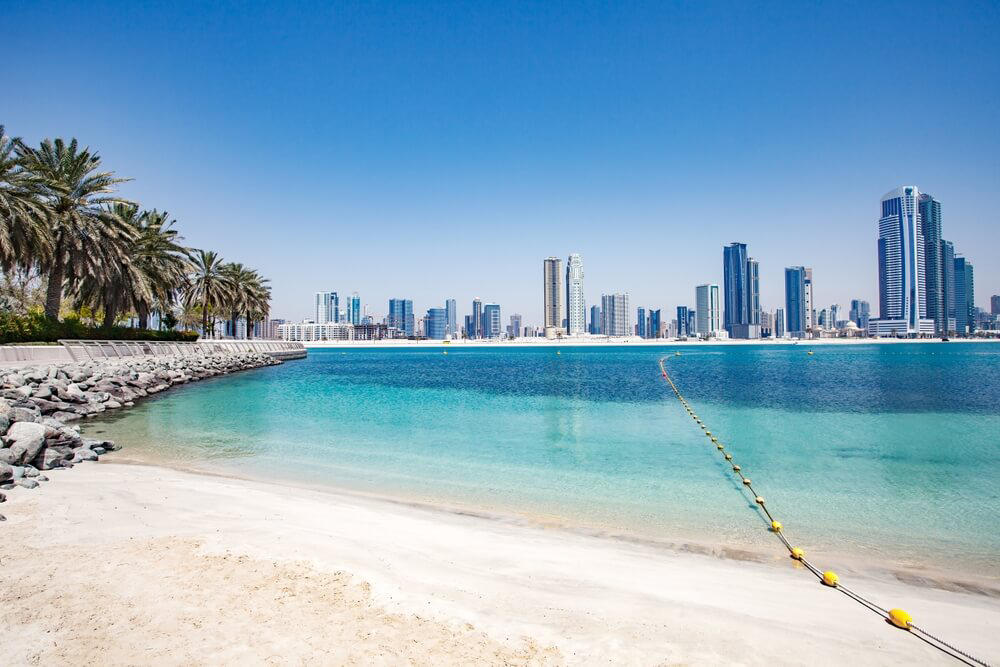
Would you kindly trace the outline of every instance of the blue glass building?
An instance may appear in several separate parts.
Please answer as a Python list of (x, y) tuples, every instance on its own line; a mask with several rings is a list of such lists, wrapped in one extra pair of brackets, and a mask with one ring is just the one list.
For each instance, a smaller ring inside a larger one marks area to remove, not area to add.
[(637, 335), (641, 338), (647, 338), (647, 333), (646, 329), (647, 325), (646, 316), (646, 309), (643, 307), (637, 307)]
[(747, 255), (747, 244), (734, 242), (724, 248), (724, 327), (731, 338), (742, 339), (756, 339), (760, 337), (759, 273), (758, 263)]
[(412, 337), (415, 333), (415, 322), (412, 303), (411, 299), (389, 299), (389, 313), (387, 319), (387, 326), (395, 328), (405, 333), (406, 337)]
[(438, 340), (442, 340), (446, 338), (447, 328), (447, 312), (445, 308), (432, 308), (427, 311), (425, 322), (425, 334), (428, 339)]
[(500, 338), (502, 330), (501, 325), (501, 316), (500, 305), (493, 303), (488, 303), (483, 306), (482, 313), (482, 337), (490, 339)]
[(686, 337), (689, 335), (688, 324), (688, 307), (684, 306), (678, 306), (676, 310), (677, 329), (676, 334), (679, 337)]
[(796, 267), (786, 267), (785, 272), (785, 307), (784, 312), (786, 320), (784, 329), (791, 338), (804, 338), (807, 330), (806, 279), (806, 267), (798, 266)]

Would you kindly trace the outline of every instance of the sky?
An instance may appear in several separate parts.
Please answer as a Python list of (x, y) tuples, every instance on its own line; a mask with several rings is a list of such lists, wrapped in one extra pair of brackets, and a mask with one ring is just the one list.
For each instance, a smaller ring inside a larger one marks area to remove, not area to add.
[(877, 312), (876, 240), (880, 198), (899, 185), (915, 185), (942, 201), (944, 236), (975, 265), (976, 303), (984, 308), (1000, 289), (996, 239), (1000, 224), (1000, 4), (993, 2), (587, 2), (481, 3), (25, 2), (6, 0), (0, 10), (5, 55), (0, 117), (8, 132), (33, 144), (47, 137), (75, 137), (101, 154), (104, 167), (132, 180), (121, 188), (125, 197), (171, 213), (188, 244), (254, 267), (272, 280), (272, 317), (311, 317), (314, 291), (358, 292), (375, 317), (385, 314), (389, 297), (412, 298), (417, 314), (455, 297), (461, 317), (475, 297), (502, 304), (503, 318), (521, 312), (525, 324), (541, 324), (543, 258), (582, 253), (588, 307), (604, 293), (628, 291), (633, 308), (693, 305), (695, 284), (722, 281), (722, 246), (743, 241), (760, 264), (761, 304), (767, 311), (783, 306), (783, 267), (811, 266), (817, 307), (866, 298)]

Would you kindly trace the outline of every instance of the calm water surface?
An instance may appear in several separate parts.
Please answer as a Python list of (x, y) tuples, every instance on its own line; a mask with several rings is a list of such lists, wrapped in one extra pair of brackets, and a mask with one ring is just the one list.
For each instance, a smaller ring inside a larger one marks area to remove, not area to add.
[[(656, 360), (678, 348), (627, 348), (499, 349), (345, 350), (311, 350), (308, 359), (195, 384), (146, 401), (130, 411), (86, 426), (88, 431), (124, 443), (133, 457), (225, 469), (234, 473), (330, 486), (680, 540), (705, 540), (737, 546), (775, 548), (748, 498), (660, 378)], [(793, 346), (685, 347), (668, 361), (672, 377), (706, 423), (728, 446), (795, 540), (811, 548), (861, 556), (888, 565), (937, 565), (1000, 577), (1000, 345), (952, 343), (848, 346)]]

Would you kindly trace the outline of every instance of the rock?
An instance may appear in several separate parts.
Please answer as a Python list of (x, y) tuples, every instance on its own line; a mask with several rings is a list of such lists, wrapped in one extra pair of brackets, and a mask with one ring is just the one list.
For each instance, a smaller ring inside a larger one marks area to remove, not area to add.
[(11, 479), (16, 480), (25, 477), (25, 470), (24, 466), (13, 465), (10, 466), (11, 472)]
[(60, 467), (65, 461), (72, 457), (72, 454), (65, 451), (61, 448), (55, 447), (47, 447), (41, 451), (37, 457), (32, 462), (35, 467), (41, 470), (49, 470)]
[(5, 490), (10, 490), (14, 488), (15, 488), (15, 486), (13, 482), (6, 482), (1, 484), (0, 485), (0, 489)]
[(9, 448), (18, 462), (29, 462), (33, 460), (43, 448), (45, 444), (45, 440), (44, 436), (34, 436), (19, 439), (13, 444)]
[(75, 413), (62, 411), (58, 411), (51, 414), (53, 418), (63, 422), (81, 419), (81, 415)]
[(0, 482), (5, 482), (13, 478), (14, 474), (13, 467), (7, 463), (3, 462), (0, 462)]
[(15, 484), (24, 488), (31, 489), (36, 489), (39, 485), (38, 480), (27, 478), (23, 478), (15, 481)]
[(35, 478), (39, 476), (39, 471), (34, 466), (30, 465), (24, 465), (23, 468), (23, 476), (29, 478)]
[(127, 401), (122, 405), (125, 407), (134, 407), (135, 404), (134, 401)]
[(41, 385), (33, 392), (32, 397), (42, 399), (49, 399), (52, 395), (52, 387), (47, 383)]
[(10, 417), (6, 414), (0, 414), (0, 435), (5, 434), (10, 424)]
[(91, 449), (85, 447), (81, 447), (74, 450), (74, 455), (71, 462), (75, 463), (85, 461), (95, 461), (99, 460), (99, 456)]
[(33, 422), (35, 418), (35, 413), (26, 408), (17, 407), (19, 408), (12, 408), (10, 414), (10, 420), (13, 422)]
[(8, 448), (0, 448), (0, 463), (9, 465), (17, 463), (16, 462), (14, 453)]
[(100, 456), (101, 455), (105, 454), (107, 450), (104, 449), (106, 448), (100, 447), (93, 447), (92, 450), (93, 451)]
[(78, 384), (73, 383), (67, 386), (65, 393), (72, 399), (81, 402), (86, 402), (86, 395), (85, 393)]
[(117, 409), (122, 407), (122, 404), (116, 400), (111, 399), (106, 401), (104, 405), (106, 409)]
[(32, 395), (33, 391), (32, 387), (28, 385), (23, 385), (18, 387), (13, 390), (14, 393), (20, 394), (21, 397), (26, 398), (30, 397)]
[(0, 493), (0, 503), (2, 503), (6, 501), (6, 495), (2, 493)]
[(40, 482), (45, 482), (49, 481), (49, 479), (46, 475), (39, 474), (36, 479)]
[(25, 438), (38, 436), (45, 437), (46, 433), (46, 426), (42, 424), (31, 421), (20, 421), (10, 426), (6, 435), (8, 441), (16, 441)]

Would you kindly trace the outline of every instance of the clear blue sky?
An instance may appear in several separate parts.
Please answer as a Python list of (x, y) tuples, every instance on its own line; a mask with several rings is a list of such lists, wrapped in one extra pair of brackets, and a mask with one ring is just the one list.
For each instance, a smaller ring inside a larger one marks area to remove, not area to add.
[(814, 267), (818, 306), (865, 297), (877, 308), (876, 223), (882, 193), (912, 183), (943, 201), (944, 235), (975, 264), (978, 305), (1000, 290), (996, 233), (1000, 228), (1000, 5), (995, 2), (650, 3), (368, 3), (8, 2), (0, 10), (5, 50), (0, 123), (32, 143), (48, 136), (75, 136), (101, 153), (108, 167), (134, 180), (123, 191), (146, 206), (170, 210), (190, 244), (254, 266), (273, 279), (275, 317), (306, 317), (315, 290), (357, 291), (379, 316), (390, 296), (411, 297), (418, 313), (456, 297), (462, 314), (475, 295), (540, 324), (542, 258), (580, 252), (584, 256), (588, 306), (604, 292), (629, 290), (633, 304), (667, 308), (693, 303), (696, 283), (722, 281), (722, 245), (740, 239), (761, 263), (762, 306), (773, 310), (783, 302), (783, 267), (802, 264)]

